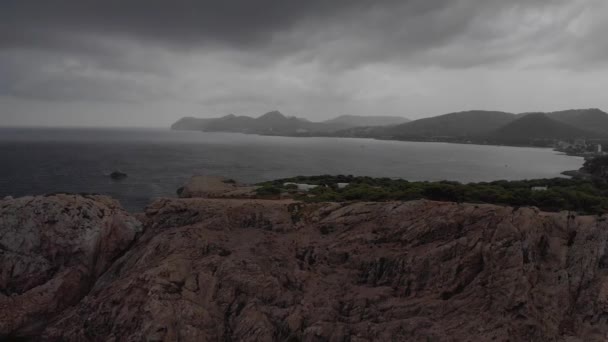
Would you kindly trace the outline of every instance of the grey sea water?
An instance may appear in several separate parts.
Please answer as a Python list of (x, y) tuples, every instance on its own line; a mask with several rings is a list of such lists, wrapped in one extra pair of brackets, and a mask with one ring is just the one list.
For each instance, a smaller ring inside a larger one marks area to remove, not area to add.
[[(563, 155), (548, 149), (437, 143), (382, 141), (366, 139), (273, 137), (225, 133), (212, 133), (143, 129), (59, 129), (1, 128), (0, 133), (0, 197), (63, 192), (106, 194), (116, 198), (130, 211), (141, 211), (152, 197), (175, 196), (175, 190), (194, 174), (220, 175), (251, 183), (299, 175), (346, 174), (434, 181), (445, 180), (468, 182), (558, 177), (562, 171), (580, 168), (583, 162), (582, 158)], [(115, 170), (125, 171), (130, 176), (122, 181), (112, 181), (107, 174)]]

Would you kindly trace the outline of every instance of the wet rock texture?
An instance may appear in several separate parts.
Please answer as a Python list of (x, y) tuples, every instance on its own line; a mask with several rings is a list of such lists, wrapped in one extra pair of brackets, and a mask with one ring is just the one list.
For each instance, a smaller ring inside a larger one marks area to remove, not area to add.
[(0, 340), (22, 338), (36, 340), (46, 325), (66, 308), (79, 302), (88, 292), (96, 280), (131, 244), (142, 230), (142, 225), (119, 207), (118, 203), (106, 197), (98, 196), (53, 195), (0, 200)]
[[(47, 324), (39, 339), (54, 341), (493, 341), (602, 341), (608, 337), (608, 282), (607, 223), (601, 218), (539, 213), (536, 209), (418, 201), (397, 203), (307, 204), (284, 201), (206, 199), (164, 199), (153, 202), (142, 219), (146, 233), (105, 272), (85, 261), (76, 263), (98, 277), (88, 295), (67, 310), (58, 309), (55, 318)], [(10, 287), (21, 293), (43, 281), (14, 280)], [(48, 243), (59, 248), (66, 239)], [(11, 305), (16, 312), (22, 305)]]

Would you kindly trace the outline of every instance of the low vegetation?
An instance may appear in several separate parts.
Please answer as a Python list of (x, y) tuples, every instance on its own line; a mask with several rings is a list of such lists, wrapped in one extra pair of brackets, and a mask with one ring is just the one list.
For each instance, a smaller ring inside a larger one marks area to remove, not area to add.
[(270, 184), (265, 184), (260, 187), (256, 189), (256, 195), (262, 197), (262, 198), (267, 197), (272, 197), (280, 195), (280, 194), (286, 190), (281, 187), (272, 185)]
[[(463, 184), (463, 183), (446, 181), (438, 182), (412, 182), (400, 179), (361, 177), (340, 175), (336, 176), (323, 175), (310, 177), (302, 176), (262, 183), (260, 191), (266, 194), (291, 193), (297, 199), (308, 202), (339, 201), (380, 201), (426, 199), (444, 201), (497, 204), (515, 206), (535, 206), (545, 211), (556, 211), (567, 210), (587, 214), (600, 214), (608, 211), (608, 184), (600, 180), (583, 180), (560, 178), (514, 181), (500, 181)], [(291, 186), (287, 187), (282, 185), (288, 182), (321, 185), (305, 193), (299, 192)], [(547, 190), (533, 190), (533, 187), (547, 187)], [(338, 183), (349, 183), (345, 187), (339, 188)]]
[(608, 175), (608, 156), (602, 156), (586, 160), (581, 170), (593, 176), (606, 180)]

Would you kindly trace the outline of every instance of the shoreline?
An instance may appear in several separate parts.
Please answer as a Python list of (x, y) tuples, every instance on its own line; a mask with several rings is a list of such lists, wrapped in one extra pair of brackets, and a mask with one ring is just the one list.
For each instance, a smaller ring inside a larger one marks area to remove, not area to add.
[(168, 128), (169, 131), (182, 132), (218, 133), (223, 134), (232, 134), (249, 135), (265, 137), (303, 138), (325, 138), (348, 139), (356, 139), (381, 141), (404, 142), (429, 143), (454, 144), (461, 145), (491, 146), (500, 147), (514, 147), (521, 148), (544, 149), (550, 149), (563, 155), (578, 157), (593, 157), (592, 155), (562, 151), (553, 146), (542, 146), (526, 144), (516, 144), (483, 142), (465, 141), (424, 140), (418, 139), (397, 139), (376, 137), (354, 136), (319, 135), (298, 135), (276, 134), (252, 133), (241, 132), (221, 131), (182, 130), (177, 130)]
[(594, 178), (592, 175), (579, 169), (580, 170), (569, 170), (561, 172), (561, 174), (572, 178), (573, 179), (575, 179), (590, 180)]

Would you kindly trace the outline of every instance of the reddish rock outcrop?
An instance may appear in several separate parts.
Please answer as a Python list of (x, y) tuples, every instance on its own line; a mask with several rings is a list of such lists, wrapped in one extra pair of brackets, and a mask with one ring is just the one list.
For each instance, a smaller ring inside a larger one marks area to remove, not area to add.
[(240, 184), (233, 180), (221, 177), (213, 176), (193, 176), (185, 185), (178, 190), (179, 197), (184, 198), (255, 198), (256, 196), (255, 189), (256, 191), (257, 186), (251, 186)]
[(187, 199), (162, 199), (150, 205), (144, 218), (145, 234), (98, 279), (89, 294), (75, 306), (64, 311), (46, 327), (41, 339), (55, 341), (460, 341), (602, 341), (608, 332), (608, 259), (607, 248), (608, 224), (601, 218), (539, 213), (536, 209), (417, 201), (401, 203), (303, 204), (287, 201)]
[(47, 323), (68, 307), (75, 304), (85, 296), (96, 280), (130, 245), (142, 230), (141, 223), (122, 210), (117, 202), (106, 197), (98, 196), (52, 195), (0, 200), (0, 340), (15, 338), (31, 338), (36, 340)]

